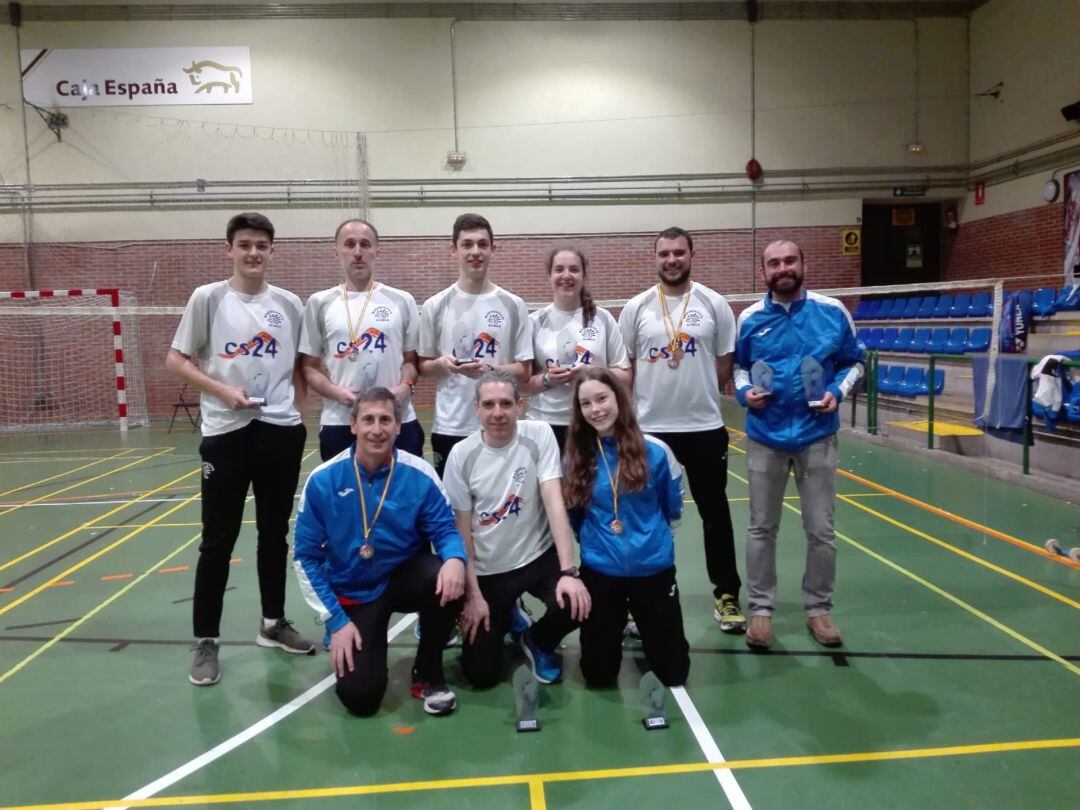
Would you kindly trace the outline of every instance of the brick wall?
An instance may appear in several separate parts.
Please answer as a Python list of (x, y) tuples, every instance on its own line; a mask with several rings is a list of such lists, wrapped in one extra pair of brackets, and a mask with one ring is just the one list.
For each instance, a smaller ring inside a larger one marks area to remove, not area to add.
[[(946, 281), (981, 278), (1005, 278), (1036, 275), (1062, 276), (1064, 257), (1063, 234), (1064, 203), (1054, 203), (966, 223), (961, 226), (947, 254), (945, 276)], [(1032, 283), (1019, 282), (1016, 286), (1031, 287)]]
[[(231, 269), (221, 241), (183, 240), (154, 242), (41, 244), (32, 246), (37, 288), (117, 287), (135, 294), (141, 306), (183, 306), (195, 286), (225, 277)], [(497, 237), (497, 250), (491, 266), (491, 278), (532, 303), (551, 300), (542, 258), (551, 247), (564, 244), (580, 245), (590, 257), (589, 286), (596, 299), (627, 299), (656, 281), (651, 259), (654, 234), (607, 234), (570, 237)], [(449, 238), (391, 238), (382, 242), (378, 277), (383, 282), (409, 290), (421, 302), (457, 278), (448, 250)], [(762, 285), (757, 275), (754, 241), (749, 230), (695, 232), (694, 279), (727, 294), (761, 291)], [(859, 284), (860, 257), (840, 257), (841, 227), (759, 229), (756, 252), (774, 238), (793, 238), (803, 246), (808, 262), (808, 285), (813, 288), (853, 286)], [(270, 281), (303, 297), (339, 282), (340, 272), (330, 253), (330, 240), (278, 239)], [(152, 416), (170, 416), (179, 386), (163, 369), (163, 359), (179, 320), (178, 316), (158, 315), (140, 317), (140, 346)], [(27, 285), (24, 251), (19, 246), (0, 246), (0, 289), (24, 289)], [(430, 402), (430, 386), (422, 383), (417, 392), (421, 402)]]

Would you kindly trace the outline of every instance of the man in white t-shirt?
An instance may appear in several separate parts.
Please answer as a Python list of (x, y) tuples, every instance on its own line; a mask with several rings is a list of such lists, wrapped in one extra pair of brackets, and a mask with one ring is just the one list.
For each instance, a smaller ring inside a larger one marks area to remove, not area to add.
[(692, 236), (682, 228), (674, 227), (661, 231), (655, 242), (654, 258), (659, 283), (631, 299), (622, 310), (619, 323), (633, 365), (635, 398), (641, 429), (667, 443), (685, 470), (692, 496), (702, 518), (707, 572), (714, 589), (714, 617), (725, 633), (745, 633), (746, 621), (738, 602), (741, 583), (737, 569), (730, 510), (726, 494), (728, 436), (720, 410), (721, 391), (731, 376), (735, 336), (735, 318), (724, 296), (690, 279), (694, 253)]
[(294, 379), (302, 309), (300, 299), (291, 292), (267, 284), (265, 276), (273, 251), (274, 225), (262, 214), (243, 212), (228, 222), (226, 252), (234, 264), (231, 278), (198, 287), (190, 297), (166, 359), (166, 370), (201, 391), (202, 537), (196, 570), (193, 611), (195, 658), (188, 680), (198, 685), (210, 685), (221, 679), (218, 658), (221, 615), (232, 553), (240, 530), (249, 486), (254, 488), (258, 538), (257, 567), (263, 616), (255, 643), (299, 654), (315, 654), (315, 645), (298, 633), (284, 615), (289, 523), (306, 434), (295, 400)]
[(473, 405), (474, 381), (490, 368), (502, 368), (522, 381), (527, 379), (533, 357), (531, 326), (525, 301), (488, 280), (488, 266), (495, 247), (491, 225), (485, 218), (476, 214), (462, 214), (453, 225), (451, 253), (458, 265), (459, 277), (455, 283), (425, 301), (421, 309), (418, 353), (420, 374), (436, 379), (435, 414), (432, 429), (433, 464), (441, 477), (452, 446), (479, 428)]
[(418, 375), (416, 351), (419, 332), (419, 318), (415, 300), (410, 293), (377, 282), (375, 275), (379, 246), (377, 229), (365, 220), (352, 218), (342, 223), (336, 231), (334, 254), (345, 276), (342, 283), (312, 295), (305, 305), (300, 345), (302, 367), (306, 383), (324, 398), (319, 438), (321, 458), (327, 461), (353, 443), (349, 414), (359, 391), (374, 387), (384, 387), (392, 391), (404, 413), (395, 447), (418, 456), (423, 456), (424, 433), (410, 399)]
[(508, 628), (512, 607), (526, 591), (546, 604), (546, 614), (522, 634), (520, 643), (539, 682), (554, 683), (562, 677), (555, 651), (562, 638), (587, 617), (592, 603), (575, 564), (571, 530), (562, 496), (559, 452), (552, 429), (543, 422), (517, 419), (522, 397), (519, 380), (513, 375), (498, 369), (485, 372), (475, 385), (474, 408), (482, 428), (454, 446), (447, 461), (444, 484), (469, 556), (466, 572), (466, 598), (460, 619), (463, 636), (462, 666), (465, 676), (477, 689), (493, 686), (502, 679), (503, 637)]

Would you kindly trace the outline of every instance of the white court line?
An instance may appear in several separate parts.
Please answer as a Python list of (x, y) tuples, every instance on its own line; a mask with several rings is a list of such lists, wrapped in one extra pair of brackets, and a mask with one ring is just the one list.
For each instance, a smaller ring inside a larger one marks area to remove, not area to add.
[[(62, 507), (75, 506), (88, 506), (143, 503), (171, 503), (186, 499), (190, 496), (177, 496), (166, 498), (148, 498), (137, 501), (133, 499), (105, 500), (67, 501), (51, 503), (47, 502), (41, 502), (30, 504), (25, 504), (24, 508)], [(0, 508), (19, 505), (20, 502), (0, 503)]]
[[(722, 763), (726, 761), (712, 736), (684, 687), (679, 686), (670, 688), (701, 749), (709, 763)], [(751, 810), (751, 806), (737, 781), (733, 772), (729, 769), (716, 769), (714, 773), (728, 800), (734, 810)]]
[[(292, 714), (313, 700), (336, 683), (336, 675), (331, 674), (288, 703), (246, 729), (178, 768), (130, 794), (124, 797), (125, 800), (142, 800), (153, 796), (220, 758)], [(412, 625), (418, 614), (411, 613), (404, 616), (388, 630), (387, 637), (388, 642)], [(109, 808), (109, 810), (126, 810), (126, 806), (120, 805)]]

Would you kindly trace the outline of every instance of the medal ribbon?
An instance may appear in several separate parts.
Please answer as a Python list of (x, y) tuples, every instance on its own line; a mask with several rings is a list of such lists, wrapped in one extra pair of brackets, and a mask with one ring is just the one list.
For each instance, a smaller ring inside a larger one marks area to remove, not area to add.
[[(689, 298), (692, 291), (692, 286), (687, 292), (683, 300), (683, 306), (682, 313), (677, 328), (674, 324), (674, 319), (669, 313), (664, 292), (662, 287), (659, 283), (657, 287), (665, 331), (666, 335), (671, 336), (671, 341), (667, 347), (674, 353), (679, 347), (679, 336), (687, 313)], [(669, 332), (669, 325), (675, 334), (671, 335)]]
[(597, 445), (600, 457), (602, 459), (606, 474), (612, 489), (613, 495), (613, 509), (616, 521), (619, 521), (618, 512), (618, 482), (621, 463), (621, 458), (618, 457), (618, 450), (617, 453), (617, 463), (614, 477), (612, 477), (611, 471), (599, 437), (598, 435), (597, 440)]
[(353, 463), (358, 485), (358, 495), (361, 507), (363, 526), (364, 543), (367, 543), (383, 508), (394, 470), (395, 462), (393, 451), (391, 451), (390, 469), (375, 513), (370, 526), (368, 526), (363, 484), (355, 454), (353, 456)]
[(355, 344), (357, 339), (369, 304), (373, 294), (378, 284), (372, 279), (366, 292), (367, 294), (358, 320), (355, 329), (354, 328), (349, 305), (347, 283), (343, 283), (341, 288), (347, 321), (350, 347), (358, 348)]

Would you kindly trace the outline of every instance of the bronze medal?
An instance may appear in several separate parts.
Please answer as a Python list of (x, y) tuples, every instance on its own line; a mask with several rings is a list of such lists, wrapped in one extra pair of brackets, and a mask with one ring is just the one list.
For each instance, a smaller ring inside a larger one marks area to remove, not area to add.
[(366, 561), (372, 559), (375, 553), (375, 551), (372, 545), (366, 542), (359, 548), (359, 555), (361, 559)]
[(672, 357), (667, 361), (667, 365), (669, 368), (674, 370), (678, 368), (680, 364), (680, 360), (674, 357)]
[(624, 529), (623, 523), (617, 517), (611, 521), (609, 525), (611, 529), (616, 535), (620, 535), (623, 533)]
[(359, 356), (359, 352), (357, 347), (350, 345), (346, 351), (346, 356), (348, 361), (354, 363), (358, 361)]
[(678, 362), (681, 362), (685, 354), (685, 353), (681, 345), (677, 345), (672, 351), (672, 358)]

